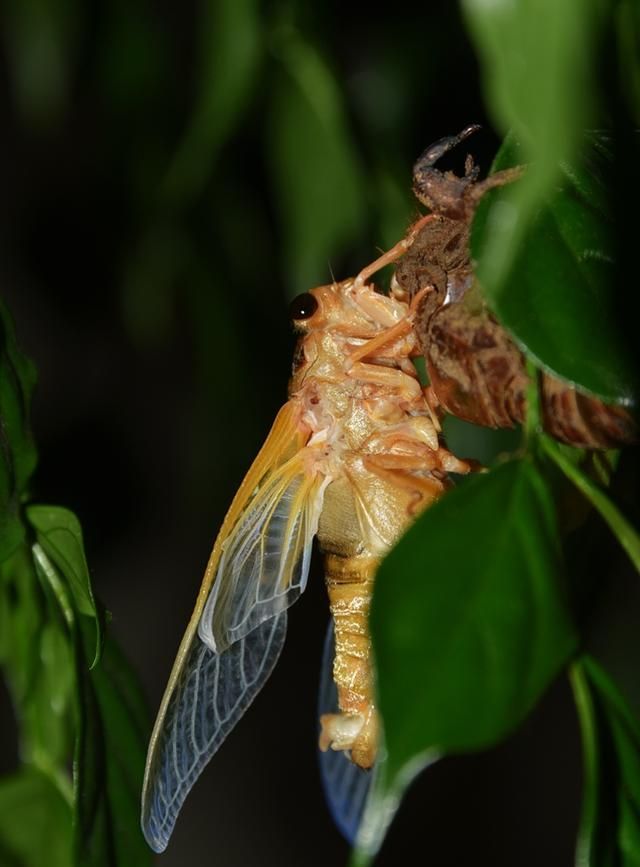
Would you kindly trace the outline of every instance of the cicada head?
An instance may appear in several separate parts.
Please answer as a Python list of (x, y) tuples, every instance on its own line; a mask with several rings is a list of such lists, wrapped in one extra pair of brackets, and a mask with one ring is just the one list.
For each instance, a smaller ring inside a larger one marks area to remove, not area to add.
[(343, 281), (317, 287), (296, 297), (290, 306), (291, 319), (297, 331), (307, 334), (322, 331), (343, 335), (357, 339), (370, 339), (400, 321), (407, 313), (408, 305), (398, 297), (382, 295), (373, 284), (360, 285), (353, 278)]

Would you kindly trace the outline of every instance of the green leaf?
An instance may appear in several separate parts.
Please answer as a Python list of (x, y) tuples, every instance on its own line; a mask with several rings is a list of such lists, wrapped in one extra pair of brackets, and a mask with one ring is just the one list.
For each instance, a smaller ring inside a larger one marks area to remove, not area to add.
[[(614, 232), (608, 199), (611, 169), (611, 155), (605, 137), (592, 135), (578, 158), (562, 163), (558, 183), (542, 204), (529, 211), (525, 220), (518, 188), (523, 181), (489, 192), (480, 203), (473, 226), (471, 244), (477, 274), (490, 306), (529, 356), (544, 369), (608, 401), (629, 402), (638, 388), (632, 353), (625, 341), (614, 289), (616, 276)], [(514, 136), (508, 136), (494, 162), (494, 172), (521, 162)]]
[(310, 286), (331, 280), (331, 260), (348, 249), (353, 243), (365, 218), (363, 177), (347, 123), (341, 92), (323, 57), (290, 26), (282, 25), (275, 35), (272, 48), (282, 67), (282, 73), (273, 89), (273, 102), (269, 111), (270, 131), (270, 152), (275, 194), (285, 231), (286, 271), (290, 276), (290, 293), (295, 294)]
[(63, 507), (34, 505), (28, 507), (26, 511), (27, 519), (36, 532), (36, 538), (38, 543), (61, 573), (66, 581), (73, 598), (74, 608), (79, 614), (90, 617), (94, 624), (93, 636), (90, 641), (93, 657), (92, 667), (98, 661), (102, 646), (102, 630), (101, 615), (94, 598), (83, 544), (82, 531), (79, 521), (73, 513)]
[(35, 766), (55, 780), (60, 791), (70, 800), (71, 788), (65, 769), (72, 743), (72, 710), (74, 674), (73, 657), (65, 624), (59, 614), (56, 604), (43, 593), (27, 550), (20, 549), (0, 569), (0, 661), (6, 676), (19, 726), (20, 754), (23, 761)]
[[(75, 808), (76, 816), (75, 839), (77, 864), (88, 867), (136, 867), (151, 864), (152, 854), (142, 835), (139, 822), (140, 796), (150, 726), (139, 686), (122, 654), (108, 637), (100, 664), (89, 673), (79, 678), (78, 708), (79, 726), (75, 756)], [(78, 668), (85, 662), (79, 652)]]
[(66, 105), (68, 95), (70, 64), (73, 46), (83, 8), (73, 0), (51, 3), (46, 0), (9, 0), (3, 7), (4, 39), (16, 104), (25, 119), (36, 127), (48, 126), (58, 119)]
[(92, 671), (92, 682), (105, 734), (104, 747), (107, 791), (110, 805), (111, 834), (118, 867), (142, 867), (152, 862), (152, 854), (142, 835), (139, 821), (140, 797), (147, 747), (151, 729), (148, 711), (139, 683), (126, 659), (114, 641), (107, 640), (103, 657), (99, 666)]
[(17, 346), (12, 322), (4, 306), (0, 303), (0, 418), (2, 422), (0, 426), (0, 562), (9, 557), (22, 541), (24, 532), (19, 516), (20, 501), (36, 463), (37, 457), (31, 434), (29, 422), (29, 410), (31, 394), (35, 381), (35, 369), (29, 360), (22, 355)]
[(637, 571), (640, 572), (640, 535), (596, 482), (582, 471), (579, 465), (567, 454), (567, 450), (549, 437), (541, 436), (540, 441), (544, 450), (585, 497), (599, 512), (610, 528), (628, 555)]
[(150, 729), (140, 689), (124, 658), (108, 637), (99, 663), (90, 671), (84, 651), (94, 637), (93, 621), (76, 610), (76, 597), (70, 593), (64, 574), (41, 546), (37, 544), (33, 548), (36, 565), (58, 600), (70, 627), (75, 659), (75, 689), (76, 739), (74, 755), (74, 840), (75, 862), (80, 867), (133, 867), (151, 863), (151, 853), (142, 836), (139, 824), (139, 802), (147, 743)]
[(576, 864), (580, 867), (635, 867), (640, 861), (640, 720), (634, 715), (625, 699), (602, 667), (592, 657), (586, 656), (572, 669), (572, 683), (582, 732), (584, 763), (584, 791), (583, 810), (577, 845)]
[(636, 128), (640, 127), (640, 65), (638, 61), (640, 54), (640, 7), (635, 0), (619, 0), (615, 11), (619, 58), (619, 79), (621, 92), (626, 99), (628, 113)]
[(258, 80), (257, 71), (261, 50), (260, 39), (261, 29), (258, 3), (254, 0), (217, 0), (202, 3), (198, 30), (199, 42), (199, 66), (198, 81), (199, 91), (192, 117), (167, 174), (162, 193), (170, 202), (184, 204), (201, 191), (209, 176), (218, 153), (246, 105), (253, 88)]
[(558, 160), (570, 157), (581, 131), (588, 123), (593, 110), (595, 50), (608, 5), (601, 0), (522, 0), (516, 3), (462, 0), (462, 7), (479, 55), (487, 105), (497, 126), (504, 133), (511, 128), (527, 145), (528, 159), (540, 160), (553, 175)]
[[(480, 474), (450, 492), (422, 515), (384, 561), (377, 576), (371, 615), (371, 628), (377, 667), (379, 704), (384, 724), (387, 758), (380, 803), (370, 809), (389, 812), (414, 774), (440, 755), (484, 749), (502, 740), (524, 719), (576, 648), (576, 632), (567, 608), (553, 502), (546, 484), (531, 460), (504, 463), (488, 474)], [(373, 852), (380, 841), (373, 834), (367, 844)]]
[(69, 805), (52, 782), (44, 775), (34, 769), (26, 769), (14, 775), (0, 780), (0, 863), (5, 867), (68, 867), (71, 863), (71, 813)]

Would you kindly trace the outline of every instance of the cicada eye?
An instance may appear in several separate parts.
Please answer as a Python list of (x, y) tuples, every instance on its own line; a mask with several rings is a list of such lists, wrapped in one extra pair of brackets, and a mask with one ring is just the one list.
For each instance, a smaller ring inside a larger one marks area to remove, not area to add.
[(289, 308), (290, 318), (294, 321), (306, 320), (312, 317), (318, 308), (318, 303), (315, 297), (308, 291), (297, 296), (291, 303)]

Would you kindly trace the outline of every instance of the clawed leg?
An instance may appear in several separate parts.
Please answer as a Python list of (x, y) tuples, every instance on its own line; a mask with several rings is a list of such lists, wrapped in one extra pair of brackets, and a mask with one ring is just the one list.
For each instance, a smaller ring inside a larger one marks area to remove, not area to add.
[(425, 224), (436, 218), (434, 214), (430, 214), (422, 217), (412, 226), (407, 236), (397, 243), (389, 250), (384, 253), (373, 262), (362, 270), (355, 279), (355, 286), (358, 288), (367, 283), (371, 276), (384, 267), (396, 261), (406, 253), (413, 243), (418, 233)]
[[(406, 316), (394, 325), (388, 328), (375, 337), (368, 340), (360, 346), (349, 351), (349, 362), (354, 363), (368, 357), (375, 357), (380, 350), (393, 344), (412, 332), (416, 313), (425, 295), (434, 290), (432, 286), (422, 288), (412, 299)], [(406, 350), (400, 354), (400, 360), (406, 360)], [(384, 357), (395, 357), (393, 352)]]
[(422, 397), (422, 389), (419, 381), (401, 370), (374, 364), (370, 364), (363, 362), (356, 362), (349, 367), (348, 374), (363, 383), (367, 383), (388, 388), (390, 392), (395, 392), (410, 403)]
[(503, 170), (489, 176), (482, 181), (474, 185), (470, 190), (469, 195), (476, 203), (490, 190), (497, 187), (506, 185), (519, 179), (523, 174), (525, 170), (525, 166), (519, 166)]

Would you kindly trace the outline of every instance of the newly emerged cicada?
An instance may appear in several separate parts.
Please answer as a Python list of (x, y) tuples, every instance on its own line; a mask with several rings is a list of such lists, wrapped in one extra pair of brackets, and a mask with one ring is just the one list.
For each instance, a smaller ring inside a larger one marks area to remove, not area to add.
[(305, 589), (313, 539), (316, 534), (325, 558), (325, 574), (333, 623), (328, 634), (319, 747), (325, 752), (324, 783), (338, 823), (347, 834), (354, 833), (369, 775), (362, 771), (375, 763), (379, 723), (374, 702), (370, 640), (367, 619), (375, 573), (382, 558), (414, 518), (446, 490), (449, 472), (467, 473), (470, 465), (454, 457), (440, 441), (438, 419), (430, 410), (411, 359), (419, 353), (413, 324), (424, 295), (418, 293), (410, 302), (407, 293), (397, 288), (386, 297), (365, 281), (348, 280), (314, 289), (293, 301), (291, 313), (295, 328), (301, 332), (287, 403), (280, 410), (266, 441), (237, 492), (215, 542), (191, 620), (182, 640), (151, 738), (143, 790), (142, 825), (147, 841), (156, 852), (166, 847), (178, 813), (194, 782), (269, 676), (284, 644), (287, 609)]

